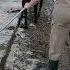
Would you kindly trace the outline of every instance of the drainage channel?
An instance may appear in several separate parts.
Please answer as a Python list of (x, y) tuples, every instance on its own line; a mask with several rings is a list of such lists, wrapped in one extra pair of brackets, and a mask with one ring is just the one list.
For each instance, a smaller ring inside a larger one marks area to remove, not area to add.
[[(18, 28), (18, 24), (17, 24), (12, 34), (10, 39), (7, 44), (7, 46), (5, 50), (5, 54), (2, 58), (0, 64), (0, 70), (5, 70), (4, 66), (5, 66), (6, 61), (11, 49), (11, 47), (16, 37), (15, 33), (17, 32)], [(25, 9), (23, 8), (20, 12), (15, 15), (16, 16), (12, 18), (8, 24), (7, 22), (7, 25), (2, 29), (0, 31), (1, 32), (14, 20), (20, 13), (21, 15), (21, 12)]]
[(6, 60), (10, 52), (10, 50), (15, 38), (15, 33), (17, 32), (17, 28), (16, 28), (13, 33), (10, 40), (7, 45), (6, 52), (6, 53), (2, 59), (0, 65), (0, 70), (4, 70), (4, 65), (5, 67)]

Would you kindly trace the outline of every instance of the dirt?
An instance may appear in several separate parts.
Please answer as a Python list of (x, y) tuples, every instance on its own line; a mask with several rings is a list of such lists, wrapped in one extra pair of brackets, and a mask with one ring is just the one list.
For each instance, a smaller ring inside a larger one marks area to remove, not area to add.
[[(20, 38), (22, 41), (26, 40), (25, 44), (23, 41), (23, 45), (24, 43), (25, 45), (26, 46), (22, 45), (23, 49), (22, 49), (24, 53), (25, 47), (27, 51), (28, 50), (29, 50), (34, 53), (32, 54), (34, 55), (30, 55), (29, 58), (26, 54), (24, 57), (24, 54), (22, 58), (25, 59), (27, 58), (38, 59), (40, 60), (40, 63), (38, 63), (36, 69), (34, 70), (48, 70), (46, 69), (48, 65), (48, 56), (49, 42), (51, 27), (50, 21), (49, 23), (48, 20), (51, 20), (47, 18), (46, 12), (46, 5), (43, 6), (45, 6), (45, 8), (44, 8), (42, 9), (45, 9), (45, 10), (40, 11), (42, 12), (40, 17), (36, 25), (35, 23), (35, 26), (37, 27), (28, 26), (28, 30), (24, 30), (24, 34), (23, 32), (24, 35), (22, 37), (24, 36), (25, 38), (23, 40)], [(70, 49), (66, 49), (65, 48), (63, 55), (62, 53), (62, 57), (59, 63), (59, 69), (57, 70), (70, 70), (69, 67), (70, 69), (70, 62), (69, 64), (70, 61), (70, 57), (69, 59), (70, 56), (69, 56), (70, 52), (69, 52), (70, 50)], [(21, 48), (21, 46), (20, 46), (19, 47), (15, 47), (19, 49)], [(22, 44), (20, 43), (22, 42), (18, 43), (20, 42), (18, 40), (18, 42), (16, 43)], [(14, 62), (11, 63), (10, 61), (10, 64), (14, 64)], [(19, 65), (20, 68), (22, 65)], [(28, 24), (32, 23), (34, 22), (31, 22)], [(65, 52), (65, 50), (67, 50), (67, 52)], [(23, 55), (19, 55), (19, 57), (21, 56)], [(24, 59), (23, 61), (20, 62), (23, 62), (24, 61), (25, 63)], [(27, 36), (28, 39), (26, 39)], [(10, 55), (11, 59), (13, 56), (11, 57)], [(41, 67), (41, 69), (38, 68)], [(19, 70), (21, 68), (17, 69)], [(19, 52), (20, 50), (17, 51)], [(22, 51), (21, 53), (23, 54)], [(69, 53), (67, 54), (68, 51)], [(29, 42), (28, 40), (29, 38)], [(27, 46), (26, 44), (27, 42)], [(14, 53), (13, 51), (12, 53)], [(9, 58), (8, 60), (10, 60)], [(13, 61), (12, 59), (11, 61)], [(18, 62), (17, 60), (16, 62)], [(15, 68), (14, 70), (16, 70)]]

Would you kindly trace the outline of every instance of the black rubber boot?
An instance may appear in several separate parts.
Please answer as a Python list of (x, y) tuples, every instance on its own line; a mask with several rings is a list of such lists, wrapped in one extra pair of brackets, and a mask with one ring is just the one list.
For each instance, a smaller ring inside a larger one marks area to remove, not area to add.
[(48, 70), (58, 70), (58, 61), (49, 60)]
[[(28, 29), (27, 20), (27, 9), (25, 9), (21, 14), (21, 15), (18, 21), (18, 27), (26, 29)], [(24, 24), (21, 24), (21, 22), (24, 17), (25, 22), (24, 20)], [(23, 15), (24, 15), (24, 16), (23, 17)]]
[(37, 11), (38, 5), (37, 3), (34, 7), (34, 22), (36, 25), (37, 21)]
[(28, 26), (24, 24), (21, 24), (19, 27), (21, 28), (28, 29)]

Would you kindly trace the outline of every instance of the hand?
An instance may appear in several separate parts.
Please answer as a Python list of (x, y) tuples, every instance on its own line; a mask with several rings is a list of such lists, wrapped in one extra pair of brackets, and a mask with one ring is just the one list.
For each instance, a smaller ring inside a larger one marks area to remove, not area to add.
[(31, 8), (31, 4), (27, 2), (24, 6), (24, 8), (29, 9)]

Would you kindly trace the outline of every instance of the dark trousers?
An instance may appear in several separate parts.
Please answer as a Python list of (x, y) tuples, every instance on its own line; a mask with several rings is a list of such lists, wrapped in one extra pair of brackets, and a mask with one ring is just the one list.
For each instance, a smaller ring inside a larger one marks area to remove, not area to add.
[[(18, 21), (18, 26), (19, 26), (21, 21), (23, 18), (24, 17), (25, 21), (24, 23), (27, 27), (27, 9), (25, 9), (21, 14)], [(34, 23), (38, 22), (37, 21), (37, 8), (38, 4), (37, 3), (34, 7)], [(23, 8), (26, 2), (30, 2), (32, 0), (22, 0), (22, 6)], [(23, 15), (24, 15), (24, 16), (23, 16)]]

